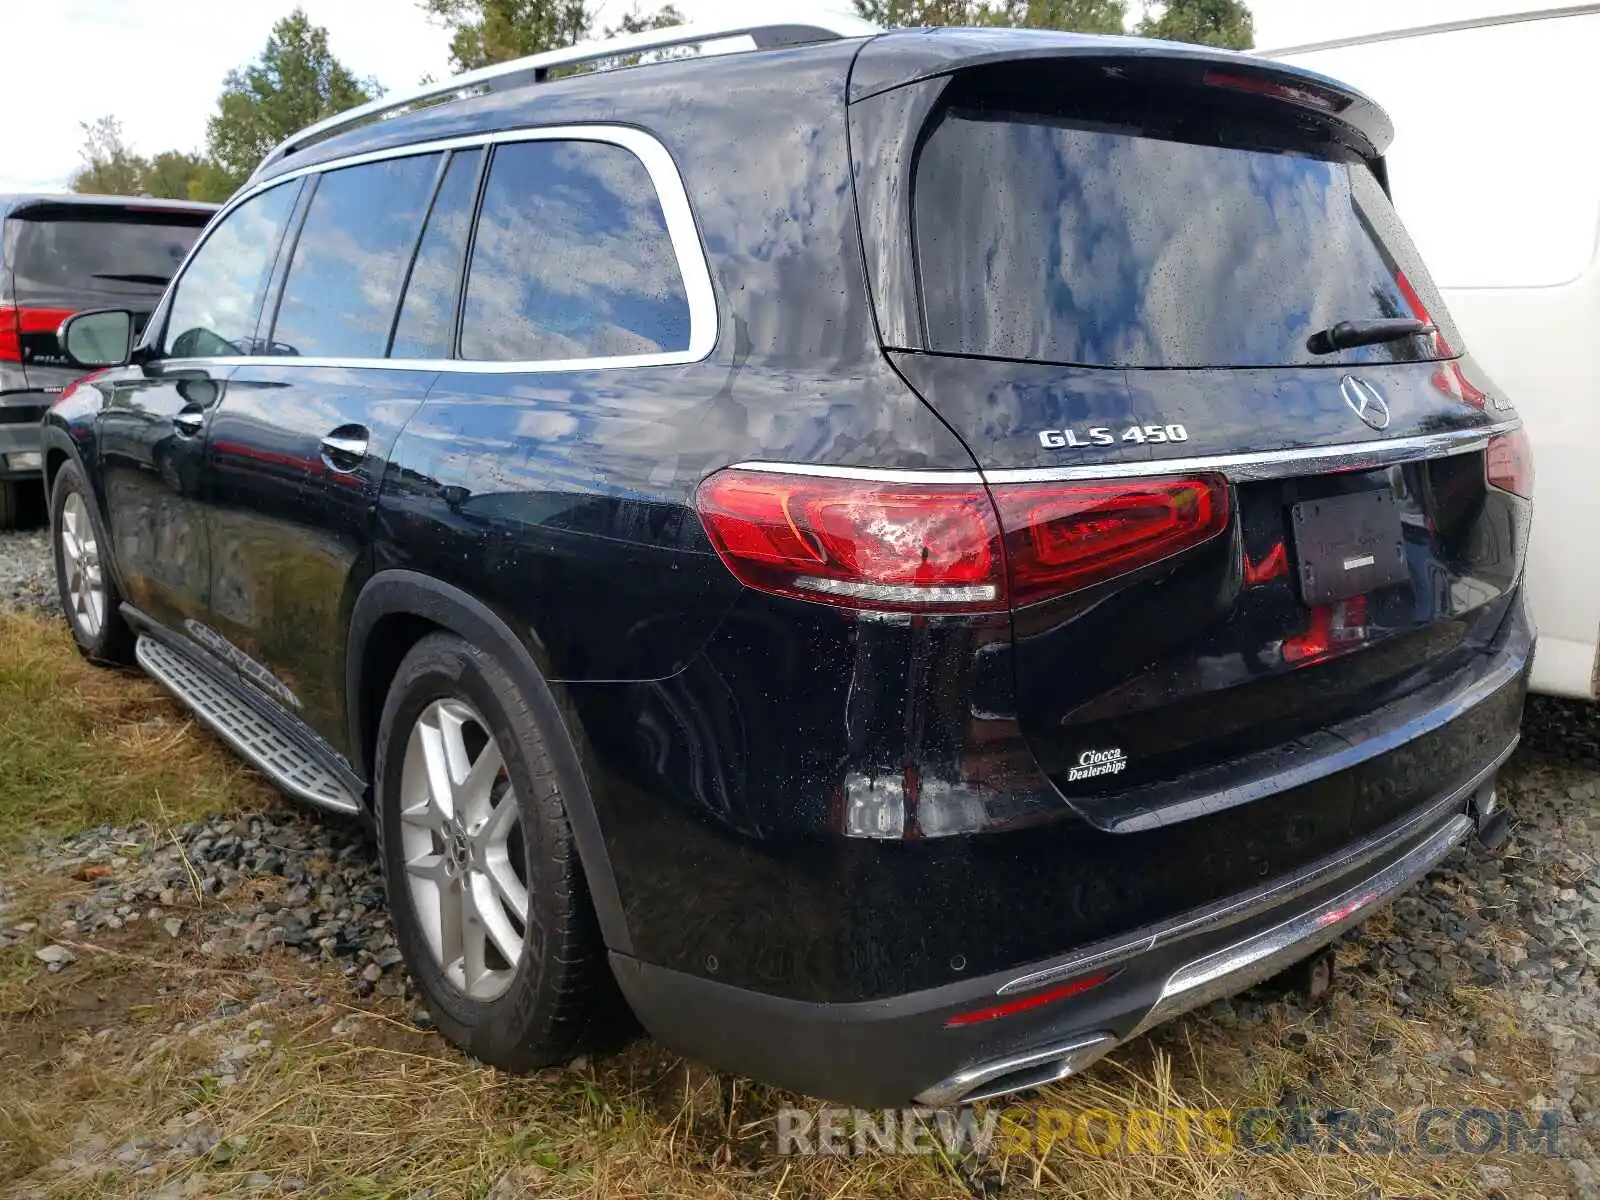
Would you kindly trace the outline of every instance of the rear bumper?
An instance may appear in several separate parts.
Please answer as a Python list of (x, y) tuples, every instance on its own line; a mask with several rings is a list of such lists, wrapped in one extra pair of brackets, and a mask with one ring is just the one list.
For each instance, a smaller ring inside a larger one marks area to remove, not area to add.
[[(736, 988), (613, 953), (612, 967), (637, 1017), (654, 1037), (679, 1051), (796, 1091), (867, 1106), (915, 1103), (941, 1107), (1030, 1088), (1075, 1074), (1114, 1047), (1181, 1013), (1253, 985), (1313, 953), (1377, 910), (1447, 856), (1490, 810), (1496, 772), (1515, 747), (1515, 739), (1469, 780), (1383, 831), (1287, 880), (1067, 956), (967, 982), (879, 1000), (834, 1004), (792, 1000)], [(1048, 992), (1089, 976), (1110, 972), (1113, 977), (1088, 991), (994, 1020), (947, 1028), (950, 1017)]]
[(41, 452), (40, 422), (53, 398), (42, 393), (25, 392), (8, 394), (0, 399), (0, 480), (38, 479), (42, 469), (42, 461), (34, 463), (30, 457), (23, 466), (16, 465), (14, 460), (17, 455), (39, 456)]

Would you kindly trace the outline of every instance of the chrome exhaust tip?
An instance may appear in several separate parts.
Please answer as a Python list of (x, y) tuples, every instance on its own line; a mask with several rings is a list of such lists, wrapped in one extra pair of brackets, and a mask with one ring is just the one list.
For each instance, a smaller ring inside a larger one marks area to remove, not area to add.
[(1077, 1037), (1059, 1044), (977, 1065), (956, 1073), (916, 1096), (915, 1103), (932, 1108), (945, 1108), (972, 1103), (1039, 1087), (1065, 1079), (1080, 1072), (1117, 1045), (1117, 1038), (1110, 1032)]

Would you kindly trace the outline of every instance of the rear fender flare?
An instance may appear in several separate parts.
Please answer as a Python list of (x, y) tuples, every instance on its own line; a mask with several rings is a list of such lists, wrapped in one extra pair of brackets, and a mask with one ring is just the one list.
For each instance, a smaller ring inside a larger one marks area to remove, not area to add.
[(571, 726), (576, 716), (560, 702), (527, 646), (506, 621), (483, 602), (455, 586), (415, 571), (394, 569), (377, 572), (364, 586), (353, 605), (346, 659), (346, 696), (350, 743), (358, 772), (370, 778), (371, 764), (365, 761), (369, 730), (362, 708), (362, 675), (371, 636), (381, 619), (395, 614), (418, 617), (451, 632), (492, 655), (512, 675), (546, 733), (576, 845), (606, 945), (613, 952), (633, 953), (625, 912), (583, 765), (582, 731)]

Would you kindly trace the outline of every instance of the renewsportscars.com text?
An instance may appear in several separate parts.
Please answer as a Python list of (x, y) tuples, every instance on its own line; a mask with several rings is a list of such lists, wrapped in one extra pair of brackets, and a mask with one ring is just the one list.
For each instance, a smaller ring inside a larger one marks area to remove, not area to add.
[(783, 1109), (776, 1116), (777, 1152), (781, 1155), (947, 1154), (988, 1156), (1057, 1151), (1095, 1155), (1353, 1154), (1373, 1156), (1525, 1153), (1556, 1154), (1561, 1121), (1555, 1109), (1429, 1108), (1403, 1114), (1391, 1109), (1290, 1108), (1206, 1109), (1005, 1108), (984, 1111), (916, 1108), (871, 1111), (826, 1107), (815, 1110)]

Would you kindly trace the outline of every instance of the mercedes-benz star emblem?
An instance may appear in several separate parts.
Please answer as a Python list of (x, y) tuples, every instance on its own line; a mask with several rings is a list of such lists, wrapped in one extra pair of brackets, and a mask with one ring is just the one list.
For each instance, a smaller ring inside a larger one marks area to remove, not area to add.
[(1382, 394), (1375, 385), (1352, 376), (1346, 376), (1341, 382), (1341, 392), (1346, 403), (1361, 420), (1375, 430), (1381, 431), (1387, 428), (1390, 422), (1390, 409)]

